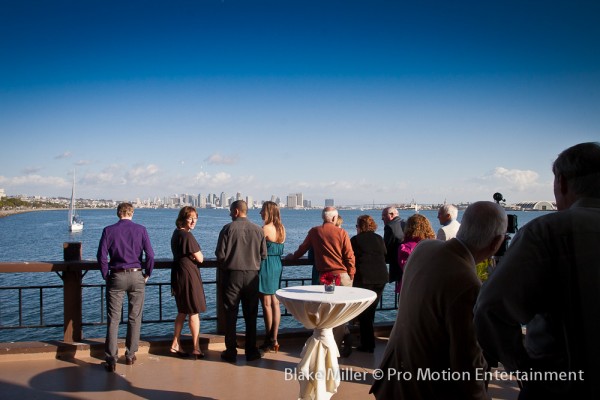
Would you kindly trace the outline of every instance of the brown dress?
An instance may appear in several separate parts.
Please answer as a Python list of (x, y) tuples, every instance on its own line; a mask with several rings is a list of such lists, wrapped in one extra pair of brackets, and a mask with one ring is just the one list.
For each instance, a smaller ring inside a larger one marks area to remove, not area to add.
[(206, 303), (203, 285), (198, 266), (190, 256), (195, 253), (201, 250), (200, 246), (191, 232), (179, 229), (175, 229), (171, 239), (171, 248), (173, 255), (173, 262), (171, 270), (171, 289), (176, 301), (177, 309), (179, 313), (188, 314), (194, 314), (206, 311)]

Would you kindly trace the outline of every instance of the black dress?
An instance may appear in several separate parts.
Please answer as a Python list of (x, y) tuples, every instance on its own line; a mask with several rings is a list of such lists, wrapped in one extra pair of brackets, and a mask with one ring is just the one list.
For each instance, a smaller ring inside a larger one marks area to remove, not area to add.
[(171, 248), (173, 255), (173, 262), (171, 270), (171, 289), (176, 301), (177, 309), (179, 313), (188, 314), (194, 314), (206, 311), (206, 303), (203, 285), (198, 266), (195, 261), (189, 256), (201, 250), (200, 246), (191, 232), (179, 229), (175, 229), (171, 239)]
[(386, 263), (386, 247), (383, 239), (377, 234), (368, 230), (367, 232), (362, 232), (351, 238), (352, 247), (355, 255), (356, 265), (356, 271), (353, 286), (359, 287), (371, 290), (377, 294), (377, 298), (358, 318), (360, 322), (360, 340), (361, 344), (358, 350), (363, 351), (373, 352), (375, 348), (374, 321), (376, 310), (379, 304), (385, 285), (388, 281), (388, 273)]

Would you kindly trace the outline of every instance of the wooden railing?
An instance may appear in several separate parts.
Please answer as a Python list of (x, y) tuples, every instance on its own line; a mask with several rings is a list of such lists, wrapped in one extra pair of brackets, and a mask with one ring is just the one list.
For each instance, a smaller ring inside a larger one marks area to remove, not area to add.
[[(88, 271), (99, 271), (101, 266), (95, 261), (81, 260), (81, 243), (77, 242), (64, 243), (64, 261), (0, 262), (0, 273), (22, 273), (26, 272), (45, 273), (54, 272), (62, 279), (63, 299), (62, 303), (64, 319), (63, 324), (63, 341), (68, 342), (78, 342), (82, 340), (83, 335), (82, 288), (92, 286), (101, 286), (104, 291), (103, 285), (86, 285), (81, 282)], [(290, 280), (294, 284), (310, 284), (310, 270), (311, 262), (305, 258), (292, 261), (282, 259), (283, 267), (304, 266), (308, 269), (306, 277), (282, 279), (282, 287), (288, 286)], [(217, 299), (221, 298), (219, 279), (219, 270), (215, 259), (205, 259), (200, 269), (216, 269), (216, 282), (205, 282), (205, 284), (216, 284), (216, 293)], [(225, 315), (222, 302), (216, 300), (216, 329), (218, 334), (223, 334), (225, 330)], [(40, 313), (43, 313), (43, 289), (51, 288), (55, 290), (60, 287), (54, 286), (20, 286), (9, 288), (19, 290), (19, 303), (21, 303), (21, 290), (39, 290), (40, 304)], [(157, 259), (154, 266), (155, 270), (171, 269), (172, 259)], [(152, 322), (172, 322), (174, 319), (164, 319), (162, 315), (162, 300), (159, 300), (159, 309), (161, 313), (158, 320)], [(392, 310), (397, 308), (397, 300), (393, 299), (394, 304), (385, 307), (380, 303), (379, 310)], [(25, 327), (18, 324), (9, 328), (14, 329)], [(168, 285), (168, 281), (151, 285)], [(42, 327), (42, 315), (40, 315), (40, 324), (34, 328)], [(19, 304), (19, 316), (21, 313), (21, 305)], [(100, 302), (103, 308), (103, 298)], [(7, 289), (0, 286), (0, 290)], [(0, 329), (7, 328), (0, 325)]]

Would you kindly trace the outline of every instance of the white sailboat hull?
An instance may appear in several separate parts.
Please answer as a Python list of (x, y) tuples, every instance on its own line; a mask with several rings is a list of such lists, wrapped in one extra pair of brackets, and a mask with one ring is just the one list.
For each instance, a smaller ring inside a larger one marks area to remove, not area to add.
[(70, 232), (75, 232), (82, 231), (83, 229), (83, 223), (75, 222), (73, 222), (69, 227)]

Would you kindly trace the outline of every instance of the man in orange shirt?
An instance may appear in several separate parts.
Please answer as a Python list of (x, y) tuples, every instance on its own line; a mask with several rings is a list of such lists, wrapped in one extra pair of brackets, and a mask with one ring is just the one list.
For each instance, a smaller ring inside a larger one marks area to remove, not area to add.
[[(331, 273), (335, 275), (339, 275), (342, 286), (352, 286), (352, 282), (355, 272), (355, 259), (348, 233), (343, 229), (337, 227), (335, 223), (338, 217), (338, 211), (333, 207), (325, 207), (322, 213), (323, 224), (310, 229), (305, 239), (295, 252), (287, 255), (285, 259), (292, 260), (300, 258), (311, 248), (313, 249), (315, 266), (320, 275), (327, 273)], [(352, 351), (351, 342), (351, 338), (348, 326), (345, 324), (333, 329), (333, 333), (341, 355), (346, 358)]]

